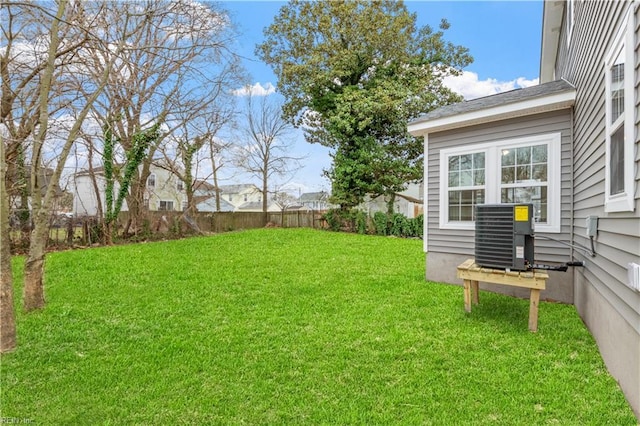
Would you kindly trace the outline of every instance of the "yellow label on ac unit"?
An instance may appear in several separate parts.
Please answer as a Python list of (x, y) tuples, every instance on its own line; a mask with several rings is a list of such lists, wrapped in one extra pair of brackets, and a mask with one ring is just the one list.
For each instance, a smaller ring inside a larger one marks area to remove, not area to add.
[(525, 222), (529, 220), (529, 206), (525, 205), (521, 205), (519, 206), (515, 206), (514, 209), (514, 220), (518, 222)]

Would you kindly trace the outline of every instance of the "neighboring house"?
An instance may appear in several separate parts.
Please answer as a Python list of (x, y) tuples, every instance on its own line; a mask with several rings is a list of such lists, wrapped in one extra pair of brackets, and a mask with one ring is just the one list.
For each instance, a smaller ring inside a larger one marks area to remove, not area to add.
[[(532, 202), (536, 211), (535, 260), (542, 263), (582, 260), (586, 266), (564, 272), (552, 272), (543, 297), (573, 304), (596, 340), (608, 369), (617, 380), (636, 414), (640, 417), (640, 297), (637, 269), (640, 264), (640, 148), (639, 138), (640, 118), (640, 2), (593, 2), (568, 0), (544, 2), (540, 85), (439, 108), (410, 123), (408, 127), (412, 135), (425, 137), (425, 224), (426, 278), (433, 281), (460, 283), (456, 276), (456, 266), (474, 255), (474, 206), (481, 203)], [(586, 235), (588, 217), (598, 217), (594, 257), (589, 255), (591, 241)], [(574, 247), (559, 244), (544, 237), (562, 241)]]
[[(215, 186), (205, 181), (199, 180), (194, 183), (194, 195), (197, 212), (217, 212), (215, 189)], [(234, 211), (235, 207), (221, 197), (220, 202), (220, 210), (218, 211), (225, 212)]]
[(253, 184), (236, 184), (232, 185), (220, 185), (221, 193), (221, 199), (226, 201), (236, 209), (247, 203), (261, 203), (262, 199), (262, 194), (258, 187)]
[[(249, 212), (263, 212), (263, 206), (261, 201), (254, 201), (252, 202), (247, 202), (242, 204), (234, 209), (234, 211)], [(280, 212), (281, 208), (277, 204), (272, 201), (268, 201), (267, 208), (267, 212)]]
[[(176, 175), (165, 169), (156, 166), (152, 164), (150, 168), (150, 174), (147, 180), (144, 198), (145, 206), (151, 211), (182, 211), (186, 205), (186, 196), (183, 183)], [(90, 171), (85, 170), (74, 174), (74, 194), (73, 211), (76, 216), (95, 216), (98, 212), (98, 200), (99, 198), (103, 209), (105, 205), (105, 195), (106, 181), (104, 177), (104, 169), (100, 167)], [(126, 200), (122, 207), (122, 211), (128, 211)], [(114, 193), (118, 191), (119, 185), (115, 184)]]
[[(421, 183), (410, 183), (404, 191), (395, 194), (393, 213), (400, 213), (408, 218), (414, 218), (423, 213), (423, 196), (424, 194), (422, 181)], [(388, 204), (387, 197), (383, 196), (379, 196), (372, 199), (367, 195), (364, 202), (358, 207), (371, 215), (377, 212), (382, 212), (386, 213), (388, 210)]]
[(298, 201), (302, 206), (308, 210), (315, 210), (322, 211), (330, 209), (332, 207), (329, 201), (330, 194), (324, 191), (318, 192), (310, 192), (301, 194)]
[[(10, 179), (12, 184), (8, 187), (9, 199), (9, 205), (11, 213), (13, 214), (21, 210), (21, 205), (22, 193), (26, 188), (27, 204), (27, 208), (31, 210), (31, 168), (28, 164), (26, 167), (26, 175), (24, 178), (24, 184), (20, 185), (20, 179), (16, 176)], [(55, 185), (51, 210), (54, 215), (57, 214), (69, 212), (71, 205), (71, 193), (60, 188), (60, 185)], [(42, 167), (38, 169), (40, 185), (40, 191), (41, 197), (44, 197), (48, 189), (54, 173), (54, 169), (47, 167)], [(12, 171), (17, 174), (14, 168)]]

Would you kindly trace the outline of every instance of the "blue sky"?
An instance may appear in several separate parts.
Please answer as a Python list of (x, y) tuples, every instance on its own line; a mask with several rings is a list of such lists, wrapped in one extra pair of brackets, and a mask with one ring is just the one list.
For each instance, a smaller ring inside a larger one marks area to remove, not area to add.
[[(446, 18), (452, 26), (445, 33), (445, 40), (468, 48), (475, 61), (464, 70), (464, 75), (444, 82), (451, 88), (469, 99), (537, 84), (539, 73), (543, 0), (532, 1), (406, 1), (407, 8), (417, 14), (418, 24), (437, 28), (442, 18)], [(245, 66), (251, 76), (252, 84), (259, 89), (268, 89), (277, 83), (275, 76), (267, 65), (261, 63), (254, 55), (255, 45), (263, 40), (262, 30), (270, 24), (278, 11), (287, 2), (273, 1), (229, 1), (221, 3), (229, 12), (241, 35), (236, 49), (245, 59)], [(291, 180), (290, 186), (300, 188), (300, 192), (324, 190), (330, 190), (330, 183), (322, 176), (322, 169), (328, 168), (331, 163), (328, 150), (322, 147), (306, 143), (299, 133), (295, 146), (295, 153), (308, 155), (305, 165)]]

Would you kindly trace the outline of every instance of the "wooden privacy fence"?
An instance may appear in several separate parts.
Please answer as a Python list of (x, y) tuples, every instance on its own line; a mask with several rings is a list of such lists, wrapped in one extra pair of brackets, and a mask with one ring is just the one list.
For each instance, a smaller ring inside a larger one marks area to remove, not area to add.
[[(323, 217), (324, 211), (303, 211), (271, 212), (218, 212), (214, 213), (198, 212), (192, 217), (184, 217), (183, 212), (159, 211), (143, 213), (137, 223), (130, 227), (126, 238), (132, 238), (140, 240), (179, 237), (199, 233), (219, 233), (237, 230), (260, 228), (268, 226), (291, 228), (305, 227), (312, 228), (326, 228), (326, 222)], [(103, 243), (102, 224), (94, 217), (64, 217), (52, 218), (47, 246), (51, 249), (62, 249), (77, 246), (86, 246)], [(12, 227), (10, 236), (12, 251), (16, 253), (24, 253), (29, 249), (29, 231), (22, 232), (17, 224)], [(129, 219), (129, 212), (122, 212), (118, 219), (118, 233), (121, 234)]]
[[(199, 212), (192, 216), (184, 218), (182, 212), (154, 211), (145, 213), (142, 219), (145, 227), (152, 233), (180, 230), (188, 233), (188, 229), (198, 229), (202, 232), (209, 233), (217, 233), (245, 229), (261, 228), (267, 226), (276, 226), (288, 228), (306, 227), (311, 228), (320, 228), (324, 227), (323, 211), (299, 211), (273, 212), (264, 213), (260, 212)], [(122, 225), (128, 221), (128, 212), (122, 212), (118, 220)]]

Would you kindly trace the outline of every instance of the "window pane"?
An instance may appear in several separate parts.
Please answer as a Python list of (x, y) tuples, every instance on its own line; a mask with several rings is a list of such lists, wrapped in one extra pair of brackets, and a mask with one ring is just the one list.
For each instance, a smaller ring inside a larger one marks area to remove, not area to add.
[(472, 171), (464, 171), (460, 172), (460, 186), (471, 186), (472, 184)]
[(460, 166), (461, 170), (469, 170), (473, 168), (472, 161), (473, 155), (471, 154), (466, 154), (468, 155), (464, 155), (460, 156)]
[(540, 182), (546, 182), (547, 180), (547, 166), (546, 164), (543, 164), (539, 165), (534, 165), (532, 168), (532, 177), (535, 181)]
[(485, 167), (485, 153), (477, 153), (473, 155), (474, 168), (477, 169), (484, 169)]
[(526, 147), (522, 148), (517, 148), (516, 151), (516, 160), (519, 165), (532, 163), (531, 162), (531, 147)]
[(484, 185), (485, 183), (485, 173), (484, 169), (479, 169), (481, 170), (474, 170), (474, 185)]
[(516, 182), (523, 182), (527, 181), (531, 179), (531, 170), (530, 166), (526, 165), (527, 166), (517, 166), (516, 171), (517, 176), (516, 178)]
[(611, 123), (614, 123), (618, 117), (623, 114), (624, 110), (624, 64), (623, 60), (624, 49), (611, 69), (611, 108), (612, 112)]
[(448, 220), (451, 221), (472, 221), (476, 205), (484, 203), (484, 190), (467, 190), (463, 191), (449, 191)]
[(513, 188), (503, 188), (501, 191), (501, 202), (504, 203), (513, 203)]
[(611, 136), (610, 147), (610, 196), (624, 192), (624, 126), (622, 126)]
[(460, 221), (460, 191), (449, 191), (448, 221)]
[(449, 171), (454, 171), (459, 170), (459, 156), (453, 156), (449, 157)]
[(473, 210), (474, 210), (473, 206), (469, 205), (462, 205), (460, 211), (460, 220), (465, 221), (472, 221), (473, 219)]
[(460, 186), (459, 177), (459, 172), (455, 171), (449, 173), (449, 187), (456, 187)]
[(545, 145), (540, 145), (532, 147), (533, 153), (532, 151), (533, 156), (532, 161), (534, 163), (546, 163), (547, 161), (547, 146)]
[(501, 182), (506, 184), (515, 182), (515, 167), (503, 167), (502, 170), (502, 175)]
[(510, 150), (508, 149), (504, 150), (502, 150), (501, 162), (502, 166), (507, 166), (514, 165), (515, 163), (515, 153), (513, 149)]

